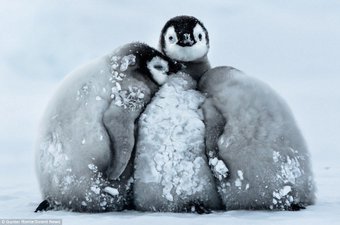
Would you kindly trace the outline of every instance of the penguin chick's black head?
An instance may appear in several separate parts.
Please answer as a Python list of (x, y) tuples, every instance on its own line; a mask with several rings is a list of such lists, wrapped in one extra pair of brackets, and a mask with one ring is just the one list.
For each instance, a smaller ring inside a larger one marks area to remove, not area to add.
[(173, 59), (185, 62), (195, 61), (207, 55), (209, 48), (209, 38), (208, 33), (202, 22), (200, 22), (197, 18), (190, 16), (178, 16), (169, 20), (164, 26), (161, 32), (160, 43), (160, 47), (162, 52), (166, 55)]
[(182, 64), (179, 63), (162, 54), (162, 53), (155, 49), (143, 43), (135, 42), (123, 46), (119, 51), (127, 55), (133, 54), (136, 58), (136, 69), (141, 73), (146, 75), (150, 77), (152, 81), (153, 81), (159, 85), (161, 85), (165, 83), (167, 79), (167, 76), (173, 73), (176, 73), (182, 69)]

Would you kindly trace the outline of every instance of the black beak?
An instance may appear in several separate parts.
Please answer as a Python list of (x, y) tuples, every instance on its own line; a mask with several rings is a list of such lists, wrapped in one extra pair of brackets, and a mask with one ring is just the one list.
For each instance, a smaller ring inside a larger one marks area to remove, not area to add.
[(170, 69), (167, 74), (170, 75), (174, 73), (176, 73), (184, 69), (185, 67), (182, 63), (175, 61), (174, 61), (170, 67)]
[(185, 33), (182, 35), (181, 35), (179, 40), (177, 44), (183, 47), (189, 47), (195, 44), (196, 43), (192, 35), (193, 34)]

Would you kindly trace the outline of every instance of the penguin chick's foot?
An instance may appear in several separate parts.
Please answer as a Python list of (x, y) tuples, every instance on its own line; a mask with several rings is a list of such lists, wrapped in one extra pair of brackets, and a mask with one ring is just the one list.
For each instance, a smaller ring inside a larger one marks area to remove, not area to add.
[(195, 204), (191, 206), (191, 212), (194, 213), (201, 214), (199, 215), (206, 214), (210, 214), (211, 212), (211, 210), (207, 208), (200, 204)]
[(37, 213), (35, 212), (46, 211), (50, 209), (51, 209), (50, 204), (48, 201), (49, 200), (45, 200), (41, 202), (38, 206), (34, 212)]
[(211, 212), (211, 210), (205, 207), (202, 203), (196, 202), (192, 202), (188, 204), (186, 210), (187, 212), (196, 213), (201, 215), (202, 214), (210, 214)]
[(299, 203), (293, 203), (293, 205), (292, 203), (288, 209), (290, 211), (300, 211), (301, 209), (305, 209), (307, 208), (303, 205), (305, 204)]

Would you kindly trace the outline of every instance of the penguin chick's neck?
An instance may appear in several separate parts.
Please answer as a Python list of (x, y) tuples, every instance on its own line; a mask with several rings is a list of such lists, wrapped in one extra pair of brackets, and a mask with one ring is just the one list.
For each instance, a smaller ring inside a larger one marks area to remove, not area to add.
[(187, 73), (192, 76), (191, 77), (197, 81), (199, 81), (203, 74), (210, 69), (211, 69), (211, 67), (207, 56), (204, 56), (204, 57), (196, 61), (186, 62), (180, 62), (185, 65), (185, 69), (184, 67), (183, 72)]

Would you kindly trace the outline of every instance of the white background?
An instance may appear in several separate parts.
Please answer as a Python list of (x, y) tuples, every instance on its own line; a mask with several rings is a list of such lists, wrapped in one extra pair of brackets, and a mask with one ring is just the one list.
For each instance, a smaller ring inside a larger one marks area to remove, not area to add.
[[(175, 0), (156, 1), (152, 0), (111, 1), (107, 0), (88, 0), (76, 1), (56, 0), (48, 1), (0, 0), (0, 218), (62, 218), (65, 224), (187, 224), (340, 224), (340, 166), (338, 162), (340, 158), (340, 71), (340, 1), (334, 0), (261, 1)], [(160, 30), (169, 18), (183, 14), (192, 15), (200, 18), (209, 31), (211, 47), (209, 57), (213, 66), (222, 65), (233, 66), (266, 82), (285, 98), (292, 109), (309, 146), (312, 156), (313, 168), (318, 189), (317, 204), (299, 212), (234, 211), (213, 213), (209, 215), (128, 212), (96, 214), (83, 214), (59, 211), (34, 214), (33, 210), (41, 200), (34, 170), (34, 153), (33, 148), (40, 117), (48, 100), (56, 86), (68, 72), (91, 59), (105, 54), (122, 44), (133, 41), (141, 41), (157, 47)]]

